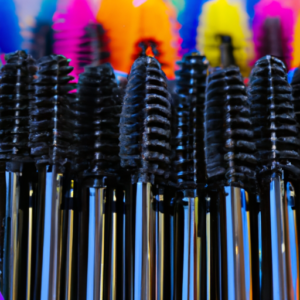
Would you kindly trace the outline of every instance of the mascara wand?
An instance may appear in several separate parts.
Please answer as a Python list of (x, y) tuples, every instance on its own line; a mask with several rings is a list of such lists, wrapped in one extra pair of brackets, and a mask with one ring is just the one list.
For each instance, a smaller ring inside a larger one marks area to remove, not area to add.
[[(166, 78), (157, 59), (142, 54), (134, 63), (130, 72), (122, 109), (120, 124), (120, 148), (121, 166), (132, 171), (132, 184), (136, 184), (136, 192), (134, 219), (133, 223), (134, 241), (131, 251), (134, 258), (132, 287), (133, 291), (132, 299), (152, 299), (157, 295), (162, 300), (164, 296), (163, 283), (164, 270), (161, 270), (156, 280), (155, 276), (156, 267), (155, 260), (156, 247), (160, 247), (164, 243), (163, 239), (159, 239), (160, 245), (155, 244), (155, 234), (156, 214), (153, 196), (154, 188), (167, 186), (169, 178), (168, 167), (170, 160), (170, 142), (171, 126), (170, 122), (171, 112), (171, 105), (166, 83)], [(156, 295), (156, 281), (159, 287)], [(158, 193), (157, 197), (161, 198), (162, 194)]]
[[(175, 224), (171, 228), (178, 228), (180, 222), (183, 222), (183, 243), (188, 243), (183, 245), (183, 252), (176, 252), (183, 255), (175, 258), (175, 264), (179, 264), (178, 261), (183, 261), (183, 266), (179, 265), (175, 276), (179, 279), (181, 277), (183, 281), (174, 283), (176, 297), (181, 299), (193, 299), (193, 297), (199, 298), (203, 291), (203, 285), (201, 282), (201, 276), (205, 275), (202, 264), (203, 260), (203, 237), (200, 231), (200, 216), (203, 204), (202, 198), (203, 190), (205, 183), (204, 160), (203, 129), (203, 111), (204, 105), (207, 67), (208, 65), (204, 57), (198, 53), (193, 53), (184, 56), (183, 60), (178, 63), (182, 69), (176, 72), (177, 82), (178, 104), (176, 105), (177, 115), (177, 126), (176, 149), (177, 157), (175, 161), (179, 189), (185, 194), (184, 198), (178, 202), (179, 206), (176, 210)], [(181, 238), (178, 237), (179, 232), (173, 232), (174, 238), (177, 244), (176, 249), (181, 247)], [(183, 211), (183, 220), (179, 220), (181, 208)], [(179, 275), (181, 269), (183, 273)], [(187, 276), (183, 276), (183, 274), (188, 274)]]
[(299, 266), (297, 244), (297, 229), (296, 225), (294, 188), (299, 177), (299, 151), (298, 126), (294, 112), (294, 107), (291, 88), (287, 81), (286, 67), (283, 62), (274, 57), (267, 55), (256, 62), (255, 66), (251, 73), (248, 93), (251, 104), (251, 117), (254, 129), (254, 134), (259, 162), (259, 170), (258, 174), (260, 193), (261, 216), (260, 227), (262, 239), (261, 244), (261, 270), (262, 274), (261, 285), (261, 299), (294, 299), (298, 292), (296, 283), (298, 275), (293, 272), (292, 265)]
[[(80, 75), (78, 91), (77, 114), (77, 132), (75, 136), (79, 143), (77, 149), (77, 163), (83, 171), (84, 183), (83, 189), (88, 191), (88, 243), (87, 269), (82, 273), (87, 275), (84, 279), (86, 288), (79, 290), (81, 296), (87, 299), (108, 299), (115, 300), (120, 298), (125, 287), (124, 281), (123, 270), (126, 264), (122, 255), (123, 235), (123, 214), (122, 210), (124, 195), (118, 183), (118, 171), (120, 167), (118, 152), (119, 124), (121, 109), (121, 96), (112, 67), (108, 63), (97, 67), (86, 67), (84, 73)], [(79, 246), (86, 239), (82, 235), (79, 239)], [(84, 262), (80, 263), (80, 270), (84, 270)], [(117, 290), (117, 286), (123, 287)], [(92, 110), (92, 114), (88, 113)]]
[[(32, 236), (33, 225), (32, 214), (32, 203), (29, 199), (32, 195), (33, 190), (29, 187), (35, 184), (34, 179), (35, 168), (28, 148), (29, 103), (32, 97), (33, 89), (32, 83), (36, 70), (35, 61), (23, 51), (17, 51), (6, 56), (7, 64), (2, 67), (0, 74), (0, 96), (1, 106), (0, 110), (1, 116), (0, 151), (1, 159), (6, 161), (6, 211), (3, 272), (4, 278), (4, 286), (3, 293), (6, 299), (15, 299), (21, 295), (27, 295), (27, 300), (30, 287), (31, 279)], [(25, 280), (21, 279), (20, 274), (25, 274)]]
[(36, 278), (33, 284), (33, 295), (34, 299), (59, 299), (61, 291), (61, 274), (63, 261), (62, 260), (62, 228), (61, 209), (63, 193), (63, 182), (65, 167), (68, 161), (68, 149), (71, 139), (70, 121), (69, 118), (70, 114), (68, 94), (75, 86), (69, 83), (74, 78), (68, 75), (73, 69), (69, 64), (69, 60), (64, 57), (56, 54), (41, 58), (38, 62), (38, 68), (37, 77), (35, 81), (35, 99), (31, 102), (30, 112), (31, 118), (30, 123), (29, 146), (34, 157), (38, 168), (39, 178), (38, 204), (36, 220), (36, 245), (35, 270)]
[(207, 295), (212, 298), (245, 299), (250, 299), (253, 292), (252, 281), (250, 219), (248, 202), (250, 192), (255, 182), (255, 175), (256, 159), (254, 155), (255, 145), (252, 141), (253, 135), (252, 125), (250, 119), (250, 109), (242, 76), (237, 67), (231, 67), (224, 69), (217, 69), (208, 76), (204, 114), (205, 118), (205, 132), (204, 136), (207, 183), (207, 198), (208, 212), (206, 218), (206, 231), (207, 238), (206, 242), (207, 266)]

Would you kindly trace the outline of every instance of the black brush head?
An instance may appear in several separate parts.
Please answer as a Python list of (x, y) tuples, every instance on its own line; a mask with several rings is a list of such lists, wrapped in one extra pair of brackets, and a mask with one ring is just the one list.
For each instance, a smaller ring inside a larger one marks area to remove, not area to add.
[(69, 107), (70, 97), (69, 92), (77, 87), (69, 83), (74, 78), (68, 74), (74, 69), (69, 64), (70, 61), (63, 56), (59, 55), (52, 55), (44, 57), (38, 61), (38, 68), (37, 77), (34, 82), (35, 84), (35, 96), (33, 100), (30, 104), (30, 125), (29, 146), (31, 149), (31, 154), (35, 157), (37, 164), (55, 164), (62, 165), (67, 161), (68, 151), (72, 138), (70, 115), (70, 105)]
[(282, 61), (274, 57), (268, 55), (257, 61), (251, 73), (248, 92), (251, 105), (251, 117), (254, 128), (254, 134), (257, 150), (257, 155), (260, 165), (260, 171), (275, 171), (279, 169), (286, 170), (288, 175), (295, 176), (300, 176), (300, 171), (299, 166), (300, 158), (299, 151), (300, 141), (298, 138), (298, 125), (295, 114), (291, 87), (287, 81), (286, 67)]
[(37, 69), (34, 61), (31, 56), (27, 55), (24, 51), (16, 51), (16, 52), (6, 55), (6, 64), (1, 68), (0, 75), (0, 159), (9, 159), (17, 161), (22, 161), (31, 160), (30, 153), (28, 146), (29, 124), (29, 104), (33, 97), (34, 90), (33, 83), (35, 73)]
[(228, 68), (216, 70), (208, 76), (205, 106), (205, 136), (204, 140), (205, 144), (205, 155), (207, 179), (209, 184), (214, 185), (219, 183), (240, 187), (249, 187), (255, 183), (256, 171), (255, 144), (253, 140), (253, 135), (252, 124), (250, 118), (250, 107), (246, 93), (246, 89), (238, 67), (229, 67)]
[(169, 179), (170, 150), (171, 126), (170, 120), (171, 116), (171, 106), (170, 97), (167, 89), (166, 78), (158, 62), (154, 57), (142, 56), (134, 62), (128, 78), (128, 83), (123, 103), (122, 112), (120, 123), (120, 148), (121, 166), (127, 169), (131, 169), (136, 176), (136, 180), (166, 183)]
[[(188, 126), (187, 138), (188, 140), (186, 146), (185, 146), (187, 153), (185, 164), (181, 158), (178, 162), (178, 166), (182, 169), (186, 168), (187, 176), (188, 177), (180, 179), (182, 176), (178, 174), (178, 178), (183, 182), (185, 182), (191, 187), (202, 187), (205, 183), (204, 147), (204, 123), (203, 114), (205, 98), (206, 80), (208, 64), (205, 57), (196, 52), (184, 56), (182, 60), (176, 64), (180, 65), (180, 70), (176, 71), (176, 92), (180, 95), (179, 99), (178, 114), (179, 112), (178, 119), (181, 133), (184, 128), (181, 118), (183, 111), (188, 115), (188, 123), (185, 125)], [(182, 137), (178, 135), (178, 145), (183, 144), (180, 140)], [(183, 162), (185, 166), (180, 166)]]
[(115, 176), (120, 169), (119, 146), (119, 124), (122, 105), (122, 93), (118, 87), (113, 69), (110, 64), (104, 64), (97, 67), (86, 67), (86, 71), (80, 79), (79, 93), (85, 97), (82, 100), (83, 103), (88, 96), (93, 103), (93, 113), (92, 124), (93, 132), (93, 156), (89, 170), (86, 174), (91, 174), (99, 176)]
[(299, 125), (300, 123), (300, 69), (298, 68), (297, 68), (294, 73), (294, 74), (291, 85), (292, 87), (292, 91), (294, 107), (294, 111), (296, 115), (296, 118)]

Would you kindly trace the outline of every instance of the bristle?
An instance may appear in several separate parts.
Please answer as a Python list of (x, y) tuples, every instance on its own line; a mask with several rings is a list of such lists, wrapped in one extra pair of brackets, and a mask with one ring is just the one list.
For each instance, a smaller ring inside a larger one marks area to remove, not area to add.
[(190, 145), (190, 104), (187, 97), (183, 95), (179, 95), (177, 98), (176, 113), (177, 137), (176, 135), (175, 142), (176, 155), (175, 162), (175, 167), (177, 178), (178, 188), (194, 188), (193, 172), (192, 145)]
[(214, 70), (214, 72), (209, 75), (207, 80), (206, 95), (204, 113), (204, 138), (205, 152), (206, 174), (208, 182), (220, 179), (224, 181), (226, 169), (224, 158), (223, 127), (223, 114), (224, 116), (223, 108), (225, 100), (224, 97), (224, 70)]
[(0, 158), (4, 159), (23, 160), (30, 159), (28, 146), (29, 122), (29, 103), (33, 97), (33, 88), (32, 83), (37, 69), (35, 65), (35, 61), (23, 51), (17, 51), (6, 56), (6, 65), (3, 66), (0, 72), (0, 125), (1, 129), (0, 134)]
[(79, 79), (77, 90), (77, 93), (70, 97), (70, 105), (72, 117), (72, 129), (73, 141), (70, 147), (70, 152), (72, 156), (74, 162), (73, 169), (76, 171), (84, 171), (89, 168), (89, 164), (92, 159), (93, 143), (93, 115), (94, 107), (96, 100), (91, 96), (90, 89), (92, 87), (98, 87), (98, 82), (94, 79), (94, 74), (90, 68), (86, 67), (84, 73), (80, 74)]
[(188, 97), (189, 112), (190, 116), (189, 131), (189, 151), (191, 150), (189, 157), (194, 160), (194, 164), (192, 168), (195, 183), (198, 187), (203, 185), (205, 181), (204, 149), (204, 129), (203, 122), (204, 124), (203, 114), (205, 98), (206, 78), (208, 64), (204, 56), (203, 56), (198, 53), (193, 53), (184, 56), (183, 60), (178, 63), (181, 68), (179, 71), (176, 71), (177, 81), (177, 93)]
[(66, 160), (68, 150), (72, 137), (70, 119), (70, 111), (68, 93), (76, 87), (68, 83), (74, 78), (68, 75), (73, 69), (69, 64), (69, 60), (60, 55), (52, 55), (43, 58), (38, 61), (38, 66), (37, 79), (34, 81), (35, 85), (35, 98), (31, 103), (31, 116), (30, 125), (29, 146), (31, 149), (31, 153), (36, 159), (37, 164), (64, 164)]
[(252, 123), (250, 119), (250, 107), (246, 93), (246, 89), (243, 83), (243, 79), (238, 68), (233, 67), (225, 69), (224, 74), (224, 79), (226, 95), (224, 106), (225, 110), (225, 131), (224, 135), (225, 141), (225, 154), (224, 158), (226, 162), (226, 172), (225, 176), (229, 185), (234, 185), (240, 187), (244, 187), (255, 182), (256, 173), (255, 170), (257, 162), (255, 155), (256, 146), (253, 140), (254, 134), (252, 127)]
[(257, 150), (257, 155), (261, 164), (261, 171), (275, 171), (279, 168), (289, 171), (290, 174), (296, 175), (300, 175), (299, 163), (300, 159), (299, 151), (300, 141), (297, 137), (298, 133), (298, 126), (295, 116), (291, 90), (291, 86), (287, 82), (286, 68), (283, 62), (278, 59), (271, 56), (266, 56), (257, 61), (254, 68), (251, 73), (249, 89), (249, 99), (251, 102), (251, 117), (254, 128), (254, 134)]
[(166, 86), (166, 78), (155, 58), (143, 56), (135, 61), (128, 79), (128, 83), (122, 109), (122, 114), (120, 124), (120, 154), (122, 167), (128, 168), (132, 168), (136, 171), (140, 170), (140, 175), (148, 182), (148, 175), (156, 180), (164, 180), (169, 176), (167, 171), (170, 160), (170, 129), (171, 105), (168, 92)]
[(250, 118), (250, 109), (246, 93), (246, 89), (243, 83), (243, 79), (237, 67), (229, 67), (229, 68), (217, 70), (208, 76), (208, 81), (205, 108), (205, 154), (208, 182), (221, 181), (226, 180), (227, 185), (242, 187), (249, 186), (254, 183), (256, 174), (255, 171), (256, 166), (255, 149), (255, 144), (252, 140), (253, 136), (252, 124)]
[[(300, 69), (296, 69), (296, 70), (293, 77), (291, 85), (292, 85), (292, 91), (294, 107), (294, 111), (296, 115), (296, 118), (299, 125), (300, 123)], [(299, 133), (300, 135), (300, 132)]]
[(120, 91), (117, 87), (115, 76), (112, 67), (108, 64), (104, 64), (98, 67), (92, 67), (88, 68), (90, 72), (90, 76), (93, 76), (93, 81), (86, 82), (89, 86), (86, 85), (84, 91), (90, 95), (94, 101), (93, 118), (93, 131), (94, 137), (93, 150), (94, 156), (91, 165), (91, 173), (98, 175), (106, 175), (115, 174), (120, 169), (119, 146), (119, 124), (122, 105), (122, 97)]

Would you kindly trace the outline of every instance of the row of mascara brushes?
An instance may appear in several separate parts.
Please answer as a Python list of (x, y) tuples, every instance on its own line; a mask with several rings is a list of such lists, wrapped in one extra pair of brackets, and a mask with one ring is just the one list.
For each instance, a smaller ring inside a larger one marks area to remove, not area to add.
[(2, 196), (0, 211), (2, 223), (1, 238), (1, 286), (5, 300), (74, 299), (146, 300), (253, 299), (299, 299), (299, 202), (295, 196), (299, 194), (300, 156), (299, 128), (294, 107), (300, 97), (300, 80), (293, 83), (293, 90), (287, 81), (286, 68), (280, 60), (270, 56), (263, 57), (254, 65), (247, 90), (237, 67), (209, 69), (205, 58), (198, 53), (187, 54), (179, 64), (175, 92), (168, 92), (166, 78), (157, 59), (142, 54), (133, 64), (125, 92), (119, 88), (112, 68), (107, 63), (96, 67), (86, 67), (84, 73), (80, 74), (76, 93), (71, 92), (77, 87), (71, 83), (69, 60), (59, 54), (45, 57), (36, 62), (22, 50), (6, 56), (6, 63), (0, 71), (0, 149), (1, 167), (0, 192)]

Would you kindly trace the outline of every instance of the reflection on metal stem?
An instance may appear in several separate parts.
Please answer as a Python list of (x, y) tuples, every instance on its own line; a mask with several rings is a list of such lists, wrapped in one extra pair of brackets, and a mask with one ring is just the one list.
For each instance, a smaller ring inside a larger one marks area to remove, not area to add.
[(32, 269), (31, 271), (32, 265), (32, 244), (33, 224), (33, 206), (32, 208), (33, 203), (32, 196), (33, 196), (33, 192), (32, 185), (30, 185), (29, 196), (30, 200), (28, 220), (28, 230), (27, 259), (27, 275), (26, 280), (27, 278), (26, 293), (26, 300), (30, 300), (31, 298), (31, 279)]
[(19, 213), (20, 187), (19, 183), (20, 177), (20, 173), (14, 172), (6, 172), (6, 182), (7, 186), (6, 201), (7, 213), (6, 217), (7, 221), (6, 232), (7, 247), (5, 253), (5, 264), (9, 265), (4, 267), (4, 278), (7, 278), (7, 285), (5, 288), (5, 295), (6, 299), (11, 300), (16, 300), (18, 296), (18, 276), (19, 254), (19, 234), (18, 230), (19, 224)]
[(283, 196), (282, 191), (281, 181), (279, 175), (275, 174), (271, 179), (270, 186), (270, 205), (271, 237), (272, 271), (273, 300), (287, 299), (287, 293), (286, 254), (285, 245), (284, 214), (282, 196)]
[(116, 300), (117, 290), (116, 292), (117, 284), (117, 200), (116, 191), (115, 189), (113, 190), (112, 209), (111, 221), (110, 248), (110, 254), (111, 258), (110, 265), (110, 289), (109, 293), (110, 293), (109, 299), (112, 300)]
[(134, 299), (153, 300), (155, 293), (155, 276), (154, 272), (155, 268), (155, 227), (155, 221), (153, 224), (153, 214), (155, 218), (155, 213), (152, 209), (151, 202), (151, 183), (146, 183), (138, 182), (137, 185), (136, 208), (135, 221), (135, 245), (134, 278)]

